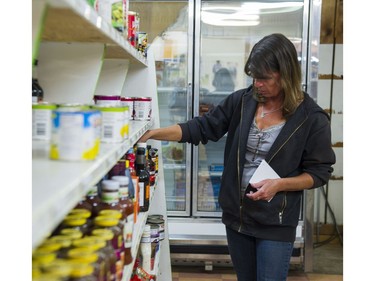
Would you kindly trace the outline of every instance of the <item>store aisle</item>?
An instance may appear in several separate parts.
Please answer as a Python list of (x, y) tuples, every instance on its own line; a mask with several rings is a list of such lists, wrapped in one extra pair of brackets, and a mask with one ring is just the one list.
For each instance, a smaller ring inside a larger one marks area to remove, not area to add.
[[(334, 242), (314, 249), (314, 259), (313, 263), (314, 273), (305, 273), (297, 266), (292, 265), (289, 274), (287, 281), (343, 281), (343, 246)], [(172, 266), (172, 281), (235, 281), (236, 277), (232, 268), (230, 267), (214, 267), (212, 271), (205, 271), (203, 266), (197, 266), (193, 267), (185, 266)]]
[[(233, 281), (237, 280), (233, 272), (232, 273), (228, 271), (227, 273), (223, 272), (220, 270), (215, 270), (212, 272), (198, 272), (199, 270), (195, 272), (191, 272), (181, 271), (184, 269), (178, 268), (173, 269), (178, 271), (172, 271), (172, 281)], [(288, 281), (343, 281), (343, 276), (341, 275), (322, 274), (316, 273), (295, 273), (291, 272), (287, 280)]]

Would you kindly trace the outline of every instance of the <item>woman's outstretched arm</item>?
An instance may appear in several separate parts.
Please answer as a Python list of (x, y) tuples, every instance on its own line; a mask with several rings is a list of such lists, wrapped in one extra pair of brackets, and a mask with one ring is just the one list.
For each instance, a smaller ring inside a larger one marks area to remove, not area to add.
[(168, 127), (155, 129), (148, 130), (140, 139), (139, 142), (145, 142), (149, 139), (159, 140), (172, 141), (180, 141), (182, 137), (182, 131), (180, 126), (176, 124)]

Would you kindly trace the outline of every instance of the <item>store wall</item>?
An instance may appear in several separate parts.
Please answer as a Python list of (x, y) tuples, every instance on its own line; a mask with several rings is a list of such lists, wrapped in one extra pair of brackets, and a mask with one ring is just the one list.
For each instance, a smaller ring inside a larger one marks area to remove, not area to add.
[(315, 198), (315, 222), (319, 222), (323, 224), (333, 224), (334, 220), (329, 211), (329, 205), (333, 212), (337, 225), (343, 225), (343, 0), (322, 0), (321, 26), (321, 30), (319, 54), (319, 75), (317, 103), (331, 115), (332, 141), (333, 146), (336, 156), (333, 175), (325, 190), (328, 196), (328, 206), (324, 198), (322, 191), (317, 191)]

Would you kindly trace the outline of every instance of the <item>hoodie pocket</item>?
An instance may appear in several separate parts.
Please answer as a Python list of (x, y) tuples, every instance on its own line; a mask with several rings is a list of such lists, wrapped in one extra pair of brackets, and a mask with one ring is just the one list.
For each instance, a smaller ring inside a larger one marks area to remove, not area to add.
[(261, 224), (268, 225), (279, 225), (283, 224), (283, 220), (284, 212), (286, 208), (287, 204), (287, 199), (286, 192), (282, 192), (275, 195), (275, 197), (269, 202), (262, 200), (258, 201), (254, 201), (244, 196), (243, 212), (243, 216), (244, 222), (248, 221), (253, 220)]

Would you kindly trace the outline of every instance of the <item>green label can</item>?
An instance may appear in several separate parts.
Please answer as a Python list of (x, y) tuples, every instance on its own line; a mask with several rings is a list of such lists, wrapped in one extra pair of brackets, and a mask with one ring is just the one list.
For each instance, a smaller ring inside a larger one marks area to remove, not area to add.
[(123, 141), (129, 137), (129, 110), (127, 106), (100, 105), (96, 105), (92, 108), (101, 111), (102, 120), (101, 121), (101, 134), (100, 141), (106, 143), (118, 143)]
[(56, 109), (56, 105), (54, 104), (44, 102), (42, 103), (36, 103), (32, 105), (32, 138), (35, 140), (43, 140), (47, 141), (51, 139), (52, 125), (52, 112)]

